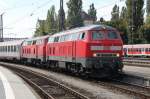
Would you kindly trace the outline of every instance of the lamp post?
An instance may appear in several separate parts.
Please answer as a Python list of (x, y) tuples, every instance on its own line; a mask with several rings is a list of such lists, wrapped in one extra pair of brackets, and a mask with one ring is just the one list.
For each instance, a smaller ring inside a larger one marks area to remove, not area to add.
[(60, 4), (59, 17), (59, 31), (65, 30), (65, 13), (63, 7), (63, 0), (60, 0)]
[(3, 12), (0, 16), (0, 42), (3, 42), (3, 14), (4, 14)]

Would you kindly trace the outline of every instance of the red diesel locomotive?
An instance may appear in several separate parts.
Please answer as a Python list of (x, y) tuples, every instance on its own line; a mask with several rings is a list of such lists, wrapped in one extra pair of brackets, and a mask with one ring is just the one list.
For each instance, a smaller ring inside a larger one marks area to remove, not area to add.
[[(50, 35), (28, 39), (25, 40), (20, 43), (21, 48), (17, 50), (20, 56), (20, 61), (24, 63), (43, 64), (47, 64), (48, 67), (53, 68), (60, 69), (64, 69), (67, 71), (71, 71), (75, 73), (82, 74), (91, 75), (97, 77), (109, 77), (113, 75), (111, 74), (116, 74), (120, 71), (121, 71), (123, 67), (122, 60), (122, 50), (123, 44), (120, 36), (117, 30), (111, 27), (103, 25), (91, 25), (89, 26), (81, 27), (65, 31), (60, 32), (53, 35)], [(7, 49), (10, 48), (11, 44), (9, 41), (9, 45), (4, 45), (0, 46), (0, 53), (7, 53), (8, 51)], [(14, 54), (13, 50), (9, 50), (9, 55)], [(4, 57), (0, 54), (0, 59)], [(15, 59), (14, 56), (11, 60)]]
[(21, 53), (22, 52), (21, 56), (22, 62), (26, 63), (26, 62), (30, 63), (37, 64), (45, 63), (46, 61), (46, 45), (48, 40), (48, 36), (44, 36), (42, 37), (38, 37), (24, 40), (23, 44), (22, 45), (22, 49)]
[(123, 66), (121, 56), (122, 58), (122, 48), (123, 44), (120, 36), (117, 30), (111, 27), (102, 25), (92, 25), (90, 26), (82, 27), (70, 30), (55, 34), (54, 35), (49, 37), (46, 49), (46, 55), (48, 64), (56, 68), (63, 68), (72, 71), (72, 72), (81, 73), (91, 74), (95, 76), (102, 77), (107, 77), (111, 75), (113, 73), (117, 74), (119, 70), (122, 70)]

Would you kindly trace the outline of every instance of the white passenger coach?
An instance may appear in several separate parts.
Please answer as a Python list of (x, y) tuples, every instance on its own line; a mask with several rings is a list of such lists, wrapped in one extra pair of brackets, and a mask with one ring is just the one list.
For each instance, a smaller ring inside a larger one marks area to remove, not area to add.
[(20, 51), (21, 47), (21, 46), (24, 40), (17, 40), (15, 41), (10, 41), (4, 42), (0, 42), (0, 57), (1, 55), (0, 59), (7, 59), (12, 60), (16, 60), (20, 59), (21, 55), (21, 51), (20, 53), (21, 49)]

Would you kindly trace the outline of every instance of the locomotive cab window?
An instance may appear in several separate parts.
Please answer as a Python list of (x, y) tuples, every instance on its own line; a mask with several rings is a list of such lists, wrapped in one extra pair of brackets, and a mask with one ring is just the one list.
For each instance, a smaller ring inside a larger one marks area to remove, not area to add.
[(81, 40), (85, 39), (85, 33), (80, 33), (79, 38)]
[(114, 31), (109, 31), (108, 34), (108, 38), (111, 39), (118, 39), (118, 36), (116, 32)]
[(92, 39), (95, 40), (99, 40), (104, 39), (104, 34), (102, 32), (98, 31), (94, 31), (92, 34)]

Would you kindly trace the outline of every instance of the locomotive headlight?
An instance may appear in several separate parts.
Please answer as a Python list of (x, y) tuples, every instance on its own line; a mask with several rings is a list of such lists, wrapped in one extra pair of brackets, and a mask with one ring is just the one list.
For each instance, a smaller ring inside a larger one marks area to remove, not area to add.
[(96, 57), (98, 55), (95, 53), (94, 52), (93, 57)]
[(118, 53), (115, 55), (118, 57), (121, 55)]

